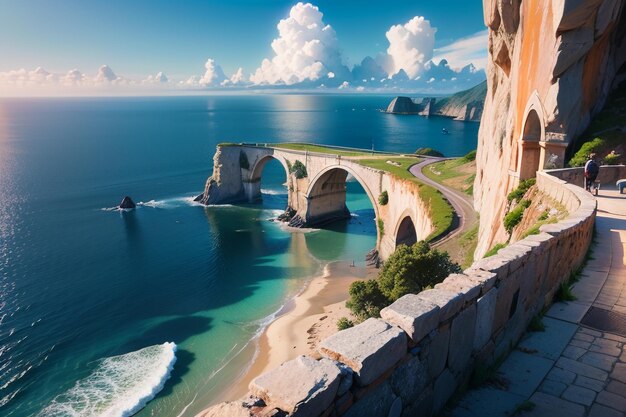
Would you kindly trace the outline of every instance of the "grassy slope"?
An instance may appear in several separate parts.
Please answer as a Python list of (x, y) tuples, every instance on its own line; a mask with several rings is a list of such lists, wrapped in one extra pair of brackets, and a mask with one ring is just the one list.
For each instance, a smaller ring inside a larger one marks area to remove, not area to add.
[(468, 103), (479, 100), (484, 101), (487, 91), (487, 83), (485, 81), (470, 89), (459, 92), (451, 96), (436, 101), (435, 110), (438, 113), (443, 111), (447, 107), (460, 107), (464, 106)]
[(292, 150), (313, 152), (320, 153), (324, 153), (336, 155), (347, 156), (362, 156), (372, 154), (365, 151), (347, 150), (340, 148), (312, 144), (298, 143), (281, 143), (279, 144), (271, 144), (272, 147)]
[[(431, 240), (440, 235), (450, 228), (452, 224), (453, 214), (453, 210), (451, 206), (438, 190), (421, 182), (410, 173), (408, 169), (420, 160), (418, 158), (410, 157), (391, 157), (383, 159), (362, 159), (358, 160), (359, 163), (369, 167), (385, 171), (399, 178), (410, 181), (417, 184), (420, 197), (429, 207), (431, 218), (433, 222), (434, 230), (426, 240)], [(386, 161), (398, 162), (401, 166), (394, 166)]]

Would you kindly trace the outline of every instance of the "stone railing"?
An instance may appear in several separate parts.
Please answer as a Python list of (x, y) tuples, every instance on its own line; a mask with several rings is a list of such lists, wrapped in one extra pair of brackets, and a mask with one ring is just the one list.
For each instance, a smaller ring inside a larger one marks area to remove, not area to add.
[[(626, 179), (626, 166), (622, 165), (607, 165), (605, 166), (601, 166), (597, 179), (601, 184), (613, 184), (620, 179)], [(572, 184), (582, 187), (584, 186), (584, 170), (580, 167), (575, 168), (570, 168), (556, 169), (547, 171), (553, 176)]]
[(581, 188), (543, 172), (537, 172), (538, 189), (568, 208), (569, 216), (560, 222), (541, 226), (539, 235), (532, 235), (501, 250), (495, 255), (478, 261), (461, 274), (450, 275), (434, 288), (415, 294), (406, 295), (381, 311), (381, 319), (370, 319), (352, 328), (340, 332), (323, 341), (319, 348), (322, 360), (302, 356), (256, 378), (250, 385), (249, 400), (218, 405), (205, 415), (262, 416), (278, 415), (301, 416), (430, 416), (438, 413), (461, 384), (468, 381), (474, 369), (491, 365), (517, 343), (525, 331), (530, 320), (551, 302), (556, 291), (582, 263), (591, 241), (596, 210), (596, 200)]

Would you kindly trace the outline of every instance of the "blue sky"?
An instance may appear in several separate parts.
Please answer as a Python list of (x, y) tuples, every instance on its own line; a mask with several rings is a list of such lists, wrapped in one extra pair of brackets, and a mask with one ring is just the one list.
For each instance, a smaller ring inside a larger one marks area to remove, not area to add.
[[(180, 79), (204, 72), (207, 59), (212, 57), (228, 77), (241, 66), (245, 73), (253, 73), (265, 58), (273, 58), (272, 40), (278, 37), (277, 23), (288, 16), (296, 2), (267, 0), (191, 1), (137, 0), (82, 1), (75, 0), (1, 0), (0, 6), (0, 72), (23, 68), (30, 70), (40, 66), (53, 73), (64, 73), (76, 67), (85, 73), (95, 73), (103, 63), (127, 77), (140, 77), (162, 71), (169, 77)], [(343, 0), (320, 0), (311, 2), (323, 13), (323, 22), (334, 28), (343, 64), (350, 68), (366, 57), (384, 53), (389, 45), (385, 35), (391, 26), (405, 23), (416, 16), (424, 16), (437, 29), (434, 45), (436, 49), (484, 30), (481, 0), (423, 1), (419, 0), (390, 2)]]

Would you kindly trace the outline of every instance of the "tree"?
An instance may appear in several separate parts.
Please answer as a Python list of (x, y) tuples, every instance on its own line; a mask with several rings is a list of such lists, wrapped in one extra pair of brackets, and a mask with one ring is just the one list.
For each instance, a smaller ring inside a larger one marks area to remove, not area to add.
[(354, 282), (351, 286), (349, 291), (350, 297), (346, 305), (358, 318), (362, 320), (372, 317), (377, 317), (382, 309), (404, 295), (411, 293), (418, 293), (428, 286), (432, 286), (444, 280), (449, 274), (461, 272), (460, 266), (450, 260), (448, 253), (430, 249), (429, 244), (423, 240), (411, 246), (399, 245), (391, 256), (387, 259), (377, 279), (371, 280)]

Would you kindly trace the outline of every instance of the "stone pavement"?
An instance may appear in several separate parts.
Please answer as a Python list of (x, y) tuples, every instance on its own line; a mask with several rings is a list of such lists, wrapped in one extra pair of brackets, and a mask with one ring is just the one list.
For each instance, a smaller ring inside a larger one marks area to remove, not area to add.
[(593, 247), (593, 258), (587, 264), (573, 290), (576, 301), (554, 304), (543, 318), (545, 331), (528, 333), (506, 359), (491, 380), (479, 388), (467, 392), (455, 407), (444, 414), (454, 417), (539, 416), (603, 417), (626, 416), (626, 335), (612, 334), (581, 325), (581, 321), (591, 306), (625, 315), (617, 319), (626, 321), (626, 196), (620, 195), (612, 186), (600, 191), (596, 224), (597, 235)]

